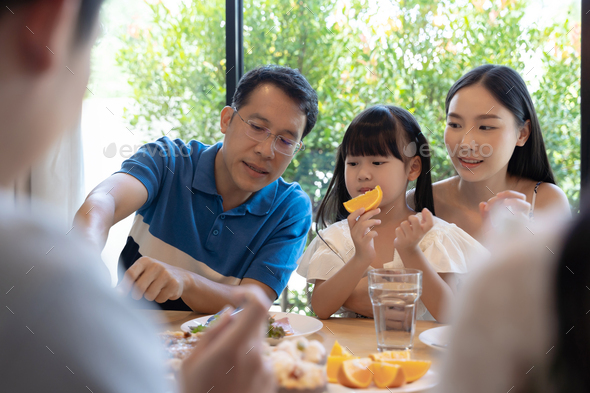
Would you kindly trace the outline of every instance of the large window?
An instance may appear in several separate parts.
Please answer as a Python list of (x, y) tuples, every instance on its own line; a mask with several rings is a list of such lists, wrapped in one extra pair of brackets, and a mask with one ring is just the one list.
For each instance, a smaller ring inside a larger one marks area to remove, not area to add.
[[(409, 109), (419, 121), (434, 151), (432, 174), (435, 181), (455, 174), (443, 143), (444, 99), (452, 83), (468, 70), (485, 62), (511, 66), (523, 76), (533, 96), (552, 166), (560, 187), (565, 191), (574, 210), (578, 209), (580, 182), (580, 46), (581, 20), (580, 3), (575, 0), (453, 0), (433, 1), (347, 0), (331, 1), (243, 0), (243, 72), (261, 64), (274, 63), (300, 69), (319, 94), (320, 113), (316, 127), (305, 141), (307, 148), (295, 157), (284, 178), (300, 182), (317, 208), (331, 175), (335, 151), (348, 124), (363, 108), (378, 103), (389, 103)], [(220, 110), (226, 102), (226, 75), (240, 71), (226, 65), (226, 5), (240, 2), (187, 0), (133, 1), (107, 2), (103, 15), (106, 30), (94, 54), (94, 71), (83, 115), (88, 190), (117, 169), (122, 161), (141, 143), (163, 135), (212, 143), (221, 139), (218, 124)], [(115, 234), (121, 248), (129, 226)], [(112, 247), (108, 259), (115, 263), (119, 245)], [(300, 280), (292, 286), (301, 289)]]

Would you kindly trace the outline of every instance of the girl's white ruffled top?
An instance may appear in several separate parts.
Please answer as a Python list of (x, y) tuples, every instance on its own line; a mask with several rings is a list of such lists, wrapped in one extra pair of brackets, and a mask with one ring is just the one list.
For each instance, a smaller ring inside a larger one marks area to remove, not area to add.
[[(465, 274), (474, 268), (480, 261), (489, 256), (489, 251), (476, 240), (460, 228), (437, 217), (433, 217), (434, 223), (433, 227), (423, 238), (418, 245), (429, 262), (438, 273), (448, 273)], [(355, 252), (347, 220), (342, 220), (319, 232), (324, 241), (318, 236), (311, 242), (303, 255), (298, 261), (297, 273), (306, 278), (309, 283), (315, 283), (315, 280), (326, 280), (332, 276), (350, 260)], [(434, 320), (420, 299), (417, 306), (416, 315), (417, 319), (427, 320)], [(383, 268), (403, 268), (404, 265), (396, 249), (392, 261), (384, 264)], [(355, 317), (356, 313), (343, 307), (334, 314), (345, 317)], [(369, 266), (362, 277), (375, 267)], [(421, 219), (421, 212), (415, 215)]]

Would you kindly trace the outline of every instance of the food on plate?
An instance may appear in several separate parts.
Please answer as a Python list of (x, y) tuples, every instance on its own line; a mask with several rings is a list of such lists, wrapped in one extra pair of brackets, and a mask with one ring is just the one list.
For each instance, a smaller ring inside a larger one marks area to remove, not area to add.
[(326, 352), (324, 346), (319, 342), (315, 340), (308, 340), (303, 337), (283, 341), (278, 345), (273, 347), (265, 343), (264, 357), (269, 361), (277, 380), (280, 389), (279, 393), (295, 392), (300, 393), (314, 393), (324, 392), (327, 386), (327, 382), (326, 369), (324, 364), (326, 360)]
[(376, 353), (370, 354), (369, 357), (374, 361), (392, 360), (399, 359), (410, 359), (410, 350), (390, 350), (392, 351), (387, 351)]
[(407, 382), (404, 371), (402, 367), (398, 365), (381, 362), (374, 362), (369, 366), (369, 370), (373, 373), (373, 381), (378, 388), (393, 388), (403, 386)]
[[(269, 316), (268, 323), (267, 338), (280, 339), (286, 336), (290, 336), (295, 334), (295, 333), (289, 322), (288, 317), (284, 317), (280, 319), (275, 320), (274, 316)], [(220, 316), (215, 314), (215, 319), (209, 323), (208, 327), (204, 324), (193, 326), (189, 326), (191, 333), (200, 333), (204, 332), (207, 328), (214, 325), (217, 320)]]
[(348, 201), (343, 203), (346, 210), (350, 213), (354, 212), (360, 208), (364, 207), (366, 212), (376, 208), (380, 205), (383, 196), (382, 191), (378, 184), (375, 189), (368, 191), (364, 194), (356, 197)]
[(327, 361), (327, 374), (328, 382), (333, 383), (338, 383), (338, 373), (342, 364), (345, 360), (358, 359), (358, 357), (350, 356), (337, 356), (339, 355), (334, 356), (330, 355)]
[(410, 383), (417, 380), (426, 374), (431, 365), (431, 361), (419, 360), (403, 360), (399, 359), (397, 360), (383, 360), (385, 363), (397, 365), (401, 366), (404, 371), (406, 378), (406, 382)]
[(369, 367), (374, 362), (368, 358), (360, 358), (358, 359), (351, 359), (343, 361), (337, 376), (338, 382), (342, 385), (352, 388), (365, 388), (369, 387), (373, 379), (373, 375)]
[(269, 327), (267, 333), (267, 337), (270, 338), (279, 339), (288, 336), (293, 335), (294, 331), (289, 322), (288, 317), (285, 317), (275, 321), (274, 316), (269, 316)]
[[(263, 341), (263, 359), (269, 363), (272, 368), (278, 384), (280, 388), (279, 393), (321, 393), (325, 391), (327, 386), (327, 380), (325, 363), (326, 359), (326, 351), (323, 345), (315, 340), (308, 340), (302, 337), (282, 341), (274, 347)], [(179, 331), (169, 331), (159, 334), (168, 355), (167, 366), (171, 372), (169, 376), (174, 381), (174, 376), (180, 369), (183, 360), (190, 355), (203, 333), (191, 333)], [(283, 325), (284, 320), (280, 326), (282, 329), (291, 327)]]
[(336, 340), (331, 350), (330, 355), (331, 356), (338, 356), (353, 357), (353, 355), (348, 349), (344, 348), (339, 344), (337, 340)]
[(180, 365), (183, 359), (189, 355), (197, 344), (199, 337), (202, 333), (191, 333), (180, 331), (168, 331), (159, 334), (161, 340), (164, 345), (165, 350), (168, 357), (167, 366), (172, 372), (176, 372), (180, 369)]
[(402, 386), (407, 383), (411, 383), (423, 377), (431, 366), (431, 361), (410, 359), (410, 351), (387, 351), (379, 353), (374, 353), (365, 358), (359, 358), (352, 355), (349, 350), (341, 346), (336, 340), (327, 359), (327, 377), (329, 383), (337, 383), (352, 388), (366, 388), (373, 384), (379, 388), (393, 388)]

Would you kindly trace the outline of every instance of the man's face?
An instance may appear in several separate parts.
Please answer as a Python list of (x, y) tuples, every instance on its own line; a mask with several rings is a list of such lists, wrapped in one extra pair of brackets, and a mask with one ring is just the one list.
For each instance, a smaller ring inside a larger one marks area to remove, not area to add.
[[(0, 62), (0, 85), (4, 86), (0, 94), (0, 118), (3, 124), (1, 136), (3, 141), (1, 149), (0, 168), (0, 185), (9, 184), (38, 159), (42, 157), (63, 133), (75, 129), (80, 116), (82, 103), (90, 72), (90, 53), (98, 31), (98, 22), (94, 25), (91, 35), (84, 42), (74, 43), (80, 4), (76, 2), (59, 3), (39, 1), (19, 8), (15, 15), (4, 15), (0, 29), (0, 47), (4, 53)], [(31, 31), (22, 28), (25, 24)]]
[(243, 120), (229, 107), (224, 108), (221, 117), (221, 131), (225, 134), (224, 143), (222, 149), (223, 161), (231, 179), (235, 186), (243, 191), (252, 193), (258, 191), (278, 179), (284, 172), (291, 161), (293, 157), (279, 153), (272, 147), (276, 137), (271, 135), (266, 140), (259, 142), (250, 138), (246, 133), (248, 125), (244, 121), (250, 120), (269, 129), (274, 134), (299, 142), (302, 136), (306, 123), (306, 116), (299, 108), (297, 104), (280, 89), (271, 84), (264, 84), (256, 88), (250, 95), (246, 103), (238, 111)]

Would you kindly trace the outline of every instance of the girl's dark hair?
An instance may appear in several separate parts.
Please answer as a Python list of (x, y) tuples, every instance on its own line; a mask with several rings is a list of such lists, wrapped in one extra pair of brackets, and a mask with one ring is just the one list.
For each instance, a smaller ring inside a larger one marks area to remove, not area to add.
[(360, 113), (351, 123), (346, 131), (342, 142), (338, 149), (334, 174), (328, 186), (327, 192), (318, 209), (315, 222), (318, 229), (347, 218), (349, 214), (342, 204), (351, 198), (347, 190), (345, 182), (345, 161), (347, 156), (387, 156), (392, 155), (405, 163), (415, 156), (420, 156), (422, 168), (416, 184), (416, 190), (414, 194), (416, 212), (426, 208), (434, 213), (434, 206), (430, 170), (430, 150), (428, 143), (413, 115), (404, 109), (389, 105), (378, 105), (369, 108)]
[(526, 121), (530, 120), (530, 135), (524, 146), (516, 146), (508, 165), (507, 172), (513, 176), (526, 178), (536, 181), (541, 181), (555, 184), (554, 176), (550, 166), (544, 143), (541, 128), (534, 107), (533, 103), (525, 83), (518, 73), (509, 67), (494, 65), (483, 65), (472, 70), (464, 75), (452, 86), (447, 95), (445, 105), (446, 115), (448, 113), (451, 100), (460, 89), (476, 84), (480, 84), (488, 90), (494, 97), (498, 101), (514, 115), (518, 127), (522, 127)]
[[(590, 392), (590, 374), (587, 369), (590, 362), (590, 317), (587, 312), (590, 308), (590, 292), (587, 286), (590, 282), (590, 217), (590, 199), (586, 198), (582, 207), (582, 212), (570, 230), (563, 245), (557, 268), (555, 294), (556, 292), (556, 307), (558, 324), (556, 335), (557, 340), (550, 377), (553, 382), (552, 386), (558, 387), (559, 391), (575, 393)], [(584, 191), (590, 192), (590, 188)]]

